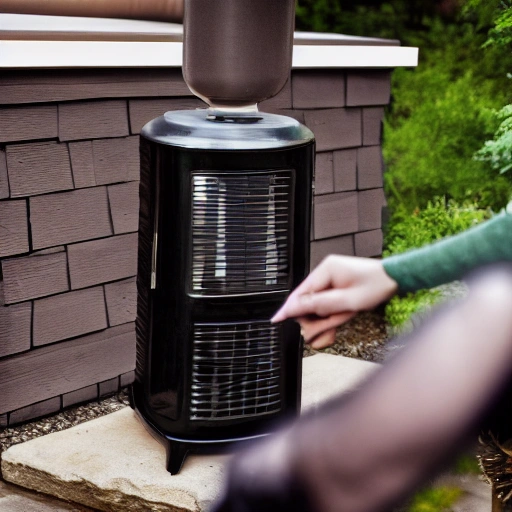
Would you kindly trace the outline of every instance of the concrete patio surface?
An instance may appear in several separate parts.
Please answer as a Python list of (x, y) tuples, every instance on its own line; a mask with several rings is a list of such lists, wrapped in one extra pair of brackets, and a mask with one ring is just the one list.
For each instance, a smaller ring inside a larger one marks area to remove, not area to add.
[[(147, 431), (130, 408), (125, 409), (66, 430), (10, 447), (2, 456), (2, 474), (4, 479), (18, 485), (103, 511), (120, 511), (197, 512), (205, 510), (218, 494), (222, 486), (224, 469), (229, 456), (195, 455), (188, 457), (180, 473), (172, 476), (165, 470), (165, 450)], [(303, 411), (313, 410), (332, 396), (352, 390), (379, 366), (373, 363), (332, 355), (319, 354), (303, 359)]]

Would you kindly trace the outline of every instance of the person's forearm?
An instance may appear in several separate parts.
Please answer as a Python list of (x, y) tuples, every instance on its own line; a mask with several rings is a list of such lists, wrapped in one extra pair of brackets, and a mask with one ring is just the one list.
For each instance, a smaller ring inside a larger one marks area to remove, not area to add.
[(468, 272), (477, 267), (487, 264), (502, 261), (512, 261), (512, 214), (502, 213), (494, 218), (467, 231), (428, 246), (384, 259), (383, 264), (387, 274), (398, 283), (400, 292), (407, 292), (436, 286), (459, 279)]
[(299, 480), (309, 492), (313, 510), (324, 512), (339, 510), (357, 512), (389, 510), (453, 453), (470, 432), (474, 432), (510, 381), (510, 365), (512, 361), (512, 273), (509, 265), (507, 272), (495, 271), (476, 281), (466, 302), (439, 316), (427, 327), (413, 336), (408, 348), (386, 366), (349, 401), (317, 421), (296, 429), (296, 453), (295, 468), (300, 474)]

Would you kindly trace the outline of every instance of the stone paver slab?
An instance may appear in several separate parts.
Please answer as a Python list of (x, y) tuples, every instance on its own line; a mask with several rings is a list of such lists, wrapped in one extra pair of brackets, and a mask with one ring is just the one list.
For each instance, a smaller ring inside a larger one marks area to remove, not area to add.
[(0, 481), (0, 512), (93, 512), (92, 510), (81, 505), (76, 505), (51, 498), (41, 494), (24, 490), (16, 486)]
[[(206, 509), (219, 493), (223, 482), (224, 469), (228, 455), (189, 456), (179, 474), (171, 476), (165, 469), (165, 450), (146, 430), (130, 407), (64, 431), (52, 434), (12, 447), (2, 455), (2, 474), (5, 479), (16, 484), (104, 511), (119, 511), (198, 512)], [(312, 411), (321, 403), (335, 395), (354, 389), (358, 383), (377, 368), (377, 364), (331, 355), (319, 354), (304, 359), (303, 386), (303, 410)]]

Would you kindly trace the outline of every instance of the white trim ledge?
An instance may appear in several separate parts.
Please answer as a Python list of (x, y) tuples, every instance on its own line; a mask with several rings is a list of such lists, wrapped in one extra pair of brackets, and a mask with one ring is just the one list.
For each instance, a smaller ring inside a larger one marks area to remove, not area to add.
[[(0, 68), (7, 69), (88, 68), (131, 68), (174, 67), (178, 68), (182, 66), (182, 42), (128, 42), (106, 41), (29, 41), (5, 40), (0, 42)], [(294, 45), (292, 68), (380, 68), (415, 67), (418, 63), (418, 48), (397, 46), (309, 45)]]

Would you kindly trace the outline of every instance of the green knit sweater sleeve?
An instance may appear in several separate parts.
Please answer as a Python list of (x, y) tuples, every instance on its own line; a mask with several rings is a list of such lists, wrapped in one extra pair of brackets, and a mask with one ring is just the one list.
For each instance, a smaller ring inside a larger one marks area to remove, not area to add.
[(512, 261), (512, 213), (503, 212), (490, 220), (457, 235), (442, 240), (433, 244), (383, 259), (383, 264), (386, 271), (398, 284), (400, 292), (407, 292), (436, 286), (459, 279), (469, 271), (479, 266), (500, 261)]

